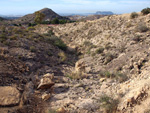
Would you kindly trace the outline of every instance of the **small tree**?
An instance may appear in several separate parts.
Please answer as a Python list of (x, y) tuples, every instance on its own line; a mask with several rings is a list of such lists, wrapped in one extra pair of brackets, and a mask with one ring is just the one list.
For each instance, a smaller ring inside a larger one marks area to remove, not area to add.
[(136, 12), (132, 12), (134, 13), (131, 13), (130, 18), (132, 19), (138, 17), (138, 14)]
[(140, 12), (144, 15), (146, 15), (150, 13), (150, 8), (146, 8), (144, 9)]
[(60, 19), (56, 18), (52, 20), (52, 24), (59, 24), (59, 20)]
[(45, 17), (45, 15), (39, 11), (38, 11), (36, 12), (35, 13), (35, 20), (34, 18), (35, 23), (40, 24)]

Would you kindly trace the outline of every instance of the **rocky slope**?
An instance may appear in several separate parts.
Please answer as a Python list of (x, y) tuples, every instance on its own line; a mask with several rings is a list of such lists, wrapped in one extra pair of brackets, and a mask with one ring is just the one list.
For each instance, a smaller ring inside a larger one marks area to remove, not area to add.
[[(72, 54), (67, 50), (67, 46), (62, 42), (60, 38), (56, 37), (52, 32), (43, 35), (33, 32), (33, 28), (16, 27), (10, 26), (1, 26), (0, 29), (0, 90), (2, 91), (0, 95), (0, 111), (3, 113), (12, 113), (16, 112), (21, 113), (34, 113), (32, 112), (40, 113), (44, 110), (40, 104), (45, 104), (39, 99), (46, 98), (42, 96), (44, 92), (43, 89), (49, 89), (54, 85), (54, 82), (50, 80), (54, 77), (51, 76), (62, 76), (63, 74), (62, 68), (65, 72), (69, 71), (68, 67), (72, 67), (76, 59), (76, 55)], [(46, 76), (42, 76), (46, 74)], [(49, 94), (47, 90), (47, 93)]]
[[(92, 21), (75, 23), (62, 25), (53, 27), (55, 34), (60, 37), (67, 43), (69, 47), (76, 49), (78, 51), (79, 59), (75, 66), (75, 70), (76, 74), (70, 74), (69, 77), (73, 79), (78, 79), (69, 82), (67, 81), (65, 85), (61, 83), (62, 87), (67, 87), (68, 90), (63, 92), (64, 93), (56, 94), (52, 98), (52, 106), (55, 108), (59, 107), (63, 107), (71, 112), (76, 112), (74, 111), (83, 112), (98, 112), (103, 111), (104, 107), (106, 112), (131, 112), (138, 113), (140, 110), (140, 113), (148, 112), (150, 103), (149, 102), (149, 86), (150, 88), (149, 82), (150, 78), (149, 75), (150, 51), (150, 29), (150, 15), (145, 15), (147, 16), (140, 15), (136, 18), (131, 19), (130, 14), (126, 14), (120, 15), (107, 16), (98, 20)], [(113, 102), (107, 102), (107, 96), (119, 101), (117, 107), (112, 104), (116, 102)], [(103, 95), (108, 95), (103, 99)], [(103, 101), (99, 102), (102, 98)], [(79, 71), (81, 73), (78, 75)], [(114, 106), (115, 110), (112, 108)], [(72, 75), (73, 77), (70, 77)], [(108, 104), (111, 103), (111, 105)]]

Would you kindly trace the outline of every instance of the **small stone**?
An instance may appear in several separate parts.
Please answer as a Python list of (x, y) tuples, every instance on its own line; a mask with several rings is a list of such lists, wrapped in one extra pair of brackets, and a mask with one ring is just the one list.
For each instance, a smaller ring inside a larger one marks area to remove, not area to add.
[(63, 108), (59, 108), (57, 111), (57, 113), (66, 113), (66, 110), (62, 107)]
[(106, 79), (107, 78), (102, 78), (101, 77), (100, 82), (104, 82)]
[(50, 94), (44, 93), (42, 96), (42, 100), (46, 101), (47, 100), (50, 98)]

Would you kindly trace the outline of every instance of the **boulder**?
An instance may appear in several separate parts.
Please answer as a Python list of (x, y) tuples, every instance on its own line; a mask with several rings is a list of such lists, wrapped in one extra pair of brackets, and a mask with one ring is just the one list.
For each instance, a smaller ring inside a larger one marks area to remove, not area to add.
[(54, 75), (49, 73), (47, 74), (45, 74), (40, 81), (40, 84), (39, 84), (37, 89), (50, 89), (55, 83), (53, 81)]
[(19, 104), (20, 100), (20, 93), (15, 87), (7, 86), (1, 86), (0, 89), (1, 93), (0, 94), (0, 106), (14, 106)]

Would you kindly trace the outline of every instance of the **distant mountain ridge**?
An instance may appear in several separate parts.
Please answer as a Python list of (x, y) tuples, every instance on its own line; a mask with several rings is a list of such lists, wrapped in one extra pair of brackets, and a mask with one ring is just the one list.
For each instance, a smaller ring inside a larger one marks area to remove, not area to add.
[(114, 13), (110, 11), (98, 11), (97, 10), (96, 15), (113, 15)]

